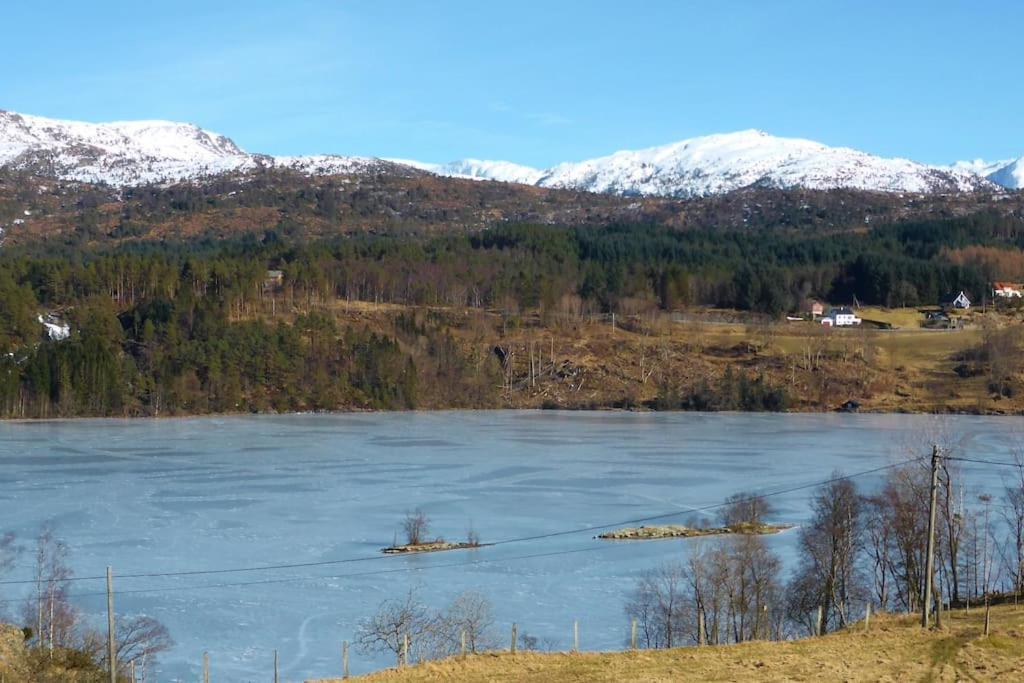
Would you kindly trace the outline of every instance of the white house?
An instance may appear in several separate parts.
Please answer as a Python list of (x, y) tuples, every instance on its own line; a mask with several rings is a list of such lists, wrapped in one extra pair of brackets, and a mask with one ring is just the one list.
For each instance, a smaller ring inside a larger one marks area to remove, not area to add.
[(821, 319), (821, 324), (827, 326), (835, 326), (835, 327), (860, 325), (863, 321), (855, 315), (853, 310), (847, 307), (842, 307), (838, 308), (833, 308), (829, 310), (828, 314)]
[(973, 305), (971, 301), (964, 291), (960, 290), (958, 293), (949, 295), (943, 299), (941, 303), (944, 308), (969, 309)]
[(1009, 299), (1014, 298), (1020, 298), (1024, 297), (1024, 287), (1019, 284), (1003, 282), (995, 282), (993, 285), (993, 296)]

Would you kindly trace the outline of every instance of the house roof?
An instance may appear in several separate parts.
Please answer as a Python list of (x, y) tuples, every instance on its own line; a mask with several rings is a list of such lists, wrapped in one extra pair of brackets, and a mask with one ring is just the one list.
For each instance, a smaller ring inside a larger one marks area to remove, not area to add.
[(1021, 289), (1022, 285), (1017, 283), (1003, 282), (993, 282), (993, 289)]
[(838, 307), (830, 309), (829, 314), (830, 316), (841, 315), (855, 315), (855, 312), (851, 308), (847, 307)]

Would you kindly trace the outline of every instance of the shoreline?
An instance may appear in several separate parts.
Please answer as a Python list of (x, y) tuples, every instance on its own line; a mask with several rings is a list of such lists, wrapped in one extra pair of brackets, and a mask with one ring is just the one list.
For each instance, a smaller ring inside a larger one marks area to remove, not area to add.
[(246, 411), (199, 413), (167, 415), (136, 415), (78, 416), (35, 418), (28, 417), (0, 418), (0, 424), (40, 424), (66, 422), (107, 421), (118, 421), (133, 422), (252, 417), (256, 418), (273, 417), (351, 415), (412, 414), (438, 414), (464, 412), (608, 413), (639, 414), (651, 415), (664, 414), (731, 415), (857, 415), (962, 416), (1005, 418), (1024, 417), (1024, 411), (980, 411), (958, 410), (936, 411), (914, 410), (883, 410), (861, 409), (856, 411), (826, 410), (748, 411), (657, 410), (642, 408), (624, 408), (612, 406), (558, 407), (532, 407), (484, 407), (418, 408), (403, 410), (365, 409), (358, 408), (317, 411), (268, 412), (250, 412)]

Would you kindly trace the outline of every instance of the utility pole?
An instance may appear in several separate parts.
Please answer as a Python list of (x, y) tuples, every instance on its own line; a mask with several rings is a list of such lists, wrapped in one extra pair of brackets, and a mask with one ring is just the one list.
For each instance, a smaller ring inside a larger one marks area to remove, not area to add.
[(106, 583), (108, 622), (108, 649), (109, 677), (110, 683), (117, 683), (117, 668), (116, 657), (114, 604), (113, 587), (112, 568), (108, 566), (106, 570)]
[(922, 607), (921, 623), (923, 628), (928, 628), (932, 597), (934, 574), (934, 556), (937, 498), (939, 466), (939, 451), (937, 445), (933, 445), (931, 461), (931, 476), (928, 531), (924, 596)]

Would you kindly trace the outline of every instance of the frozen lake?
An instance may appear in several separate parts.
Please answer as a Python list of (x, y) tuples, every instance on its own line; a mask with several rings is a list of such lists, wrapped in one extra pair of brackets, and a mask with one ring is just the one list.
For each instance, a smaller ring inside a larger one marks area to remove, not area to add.
[[(379, 556), (379, 548), (391, 544), (405, 511), (419, 506), (431, 516), (433, 533), (459, 540), (471, 523), (485, 542), (564, 531), (678, 511), (680, 522), (692, 508), (719, 503), (728, 495), (745, 490), (772, 491), (827, 478), (835, 468), (849, 474), (906, 458), (905, 444), (919, 440), (936, 418), (922, 416), (580, 413), (542, 412), (446, 412), (426, 413), (0, 423), (0, 531), (14, 531), (27, 543), (48, 520), (69, 546), (77, 576), (102, 575), (107, 564), (114, 567), (119, 614), (147, 613), (166, 623), (178, 645), (160, 658), (159, 681), (198, 681), (203, 650), (210, 653), (214, 681), (270, 680), (273, 649), (280, 652), (282, 681), (340, 675), (340, 642), (352, 639), (359, 620), (373, 613), (378, 603), (418, 585), (427, 601), (439, 607), (466, 588), (480, 589), (492, 599), (501, 632), (514, 620), (522, 631), (569, 646), (572, 620), (579, 619), (583, 649), (620, 648), (628, 627), (621, 605), (637, 574), (685, 551), (687, 540), (634, 543), (599, 542), (588, 532), (464, 551), (407, 557)], [(1005, 459), (1024, 423), (1020, 418), (946, 417), (972, 456)], [(103, 580), (75, 582), (73, 598), (98, 627), (104, 624)], [(359, 561), (242, 573), (117, 579), (117, 575), (331, 562), (346, 559)], [(808, 515), (806, 490), (774, 497), (779, 522), (798, 523)], [(1002, 493), (999, 470), (965, 466), (971, 490)], [(373, 658), (352, 652), (353, 673), (392, 665), (391, 657)], [(796, 535), (791, 532), (767, 539), (784, 557), (791, 557)], [(28, 594), (23, 586), (0, 585), (0, 599), (13, 602)], [(30, 578), (30, 556), (24, 555), (6, 580)], [(876, 487), (882, 474), (858, 478), (861, 487)], [(16, 614), (21, 606), (0, 603)]]

